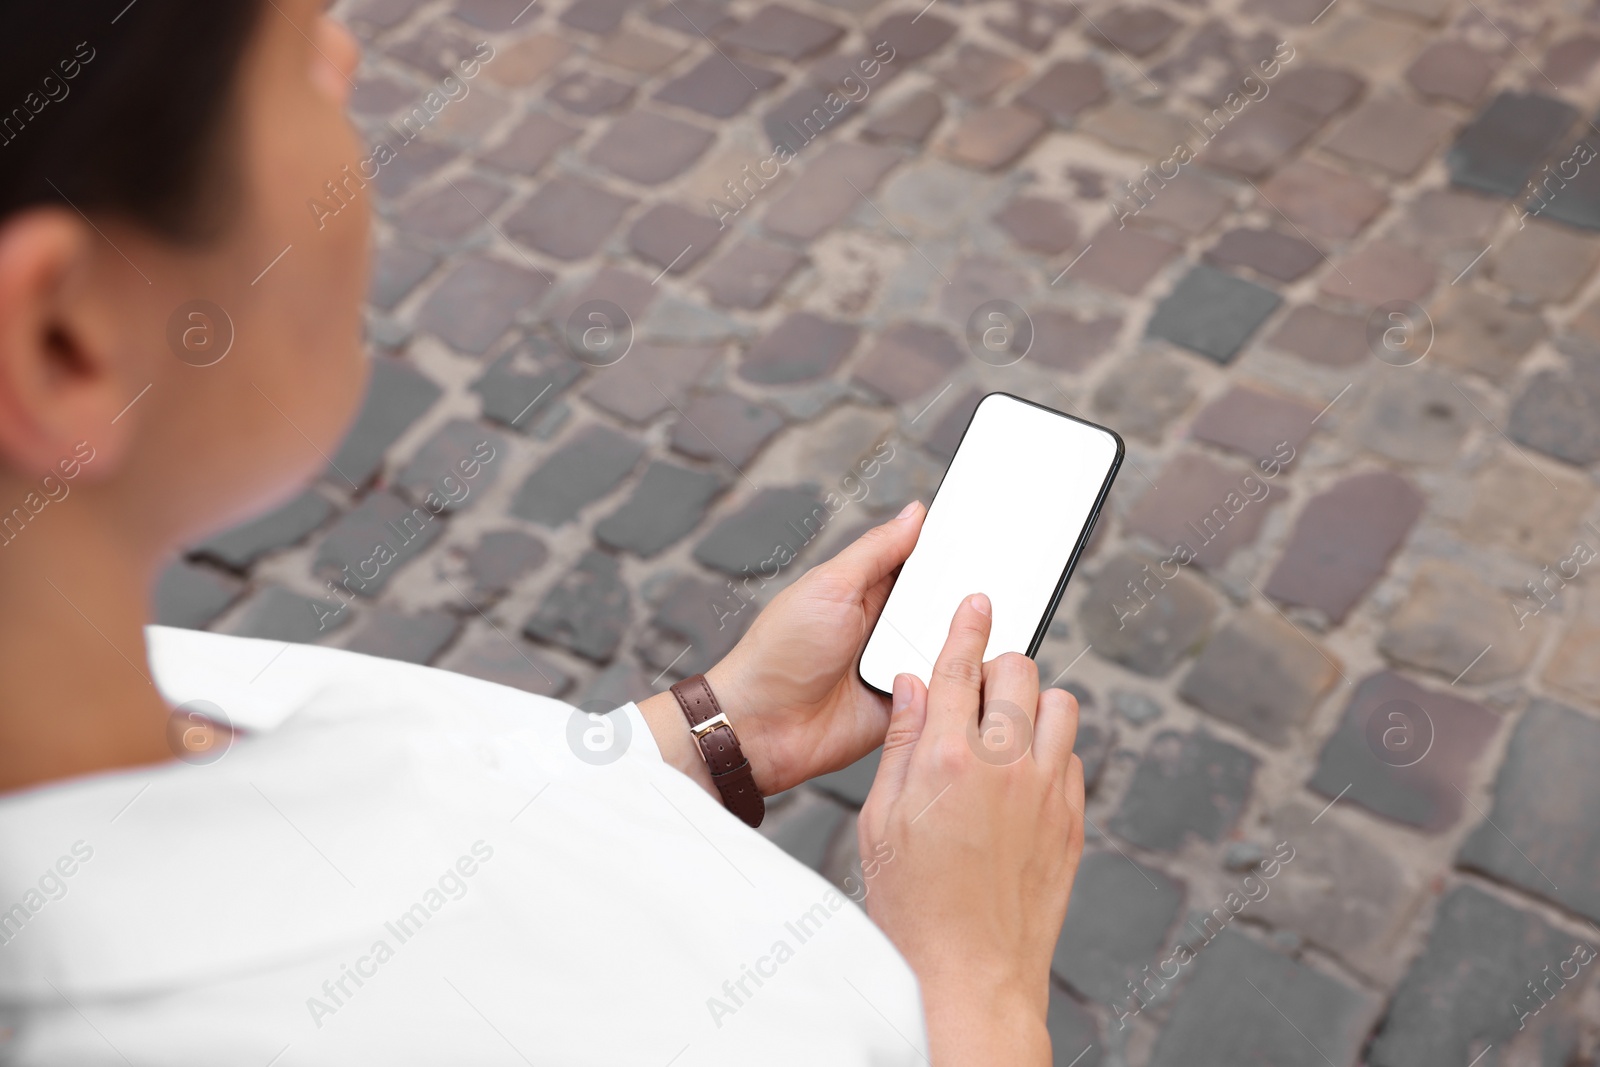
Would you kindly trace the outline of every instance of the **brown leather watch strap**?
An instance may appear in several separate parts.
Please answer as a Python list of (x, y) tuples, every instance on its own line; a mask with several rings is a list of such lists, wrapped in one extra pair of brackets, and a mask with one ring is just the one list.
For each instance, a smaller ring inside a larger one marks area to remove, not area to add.
[(750, 764), (743, 754), (737, 738), (704, 675), (699, 673), (670, 687), (683, 711), (726, 808), (751, 827), (759, 827), (764, 817), (764, 800), (754, 780)]

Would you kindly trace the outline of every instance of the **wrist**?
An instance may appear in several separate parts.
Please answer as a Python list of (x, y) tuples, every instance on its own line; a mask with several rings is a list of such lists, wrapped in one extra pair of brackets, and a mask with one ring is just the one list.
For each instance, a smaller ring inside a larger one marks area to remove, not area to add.
[(923, 981), (923, 1002), (933, 1060), (942, 1067), (1001, 1063), (1046, 1067), (1051, 1061), (1051, 1044), (1046, 1022), (1048, 985), (1033, 989), (976, 982), (969, 974), (945, 982), (937, 978)]
[(737, 738), (742, 752), (750, 764), (755, 783), (764, 796), (772, 795), (788, 787), (778, 781), (771, 756), (770, 727), (760, 696), (747, 681), (745, 674), (731, 654), (704, 672), (706, 678)]

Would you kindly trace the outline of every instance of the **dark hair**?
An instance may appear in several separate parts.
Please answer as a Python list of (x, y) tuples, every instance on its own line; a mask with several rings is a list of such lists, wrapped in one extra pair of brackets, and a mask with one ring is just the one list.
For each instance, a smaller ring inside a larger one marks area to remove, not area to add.
[(255, 0), (0, 0), (0, 147), (0, 219), (39, 204), (71, 205), (92, 217), (98, 212), (124, 217), (174, 239), (195, 241), (214, 231), (225, 214), (225, 202), (236, 189), (229, 112), (240, 62), (263, 5)]

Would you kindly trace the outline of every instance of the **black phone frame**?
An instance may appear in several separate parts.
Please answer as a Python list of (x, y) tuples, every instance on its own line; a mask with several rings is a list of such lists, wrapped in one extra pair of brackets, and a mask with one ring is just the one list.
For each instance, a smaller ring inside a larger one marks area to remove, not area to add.
[[(1003, 390), (996, 390), (985, 394), (978, 400), (935, 490), (928, 503), (930, 509), (965, 439), (979, 408), (991, 397), (1000, 396), (1035, 407), (1062, 418), (1082, 424), (1109, 434), (1116, 444), (1116, 453), (1078, 540), (1073, 549), (1025, 654), (1031, 659), (1035, 657), (1057, 610), (1071, 576), (1095, 528), (1104, 504), (1126, 454), (1125, 441), (1114, 430)], [(891, 695), (871, 684), (861, 673), (859, 654), (856, 660), (856, 675), (868, 689), (886, 695)], [(877, 630), (876, 622), (863, 645), (863, 652)]]

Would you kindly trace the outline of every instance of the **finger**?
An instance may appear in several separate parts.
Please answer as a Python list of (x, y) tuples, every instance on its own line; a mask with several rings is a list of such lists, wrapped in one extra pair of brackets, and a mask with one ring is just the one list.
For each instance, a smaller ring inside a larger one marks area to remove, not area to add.
[(1024, 715), (1031, 725), (1035, 720), (1039, 694), (1038, 665), (1027, 656), (1010, 651), (985, 664), (983, 714)]
[(891, 810), (903, 791), (912, 754), (925, 726), (927, 706), (927, 691), (920, 680), (911, 674), (899, 674), (894, 681), (890, 718), (877, 771), (866, 803), (863, 808), (863, 826), (870, 835), (881, 837), (885, 827), (877, 824), (884, 813)]
[(990, 632), (992, 609), (988, 596), (978, 593), (964, 599), (954, 614), (946, 641), (934, 666), (929, 687), (927, 729), (932, 732), (946, 734), (963, 734), (978, 717), (980, 690), (983, 678), (983, 658)]
[(846, 581), (858, 592), (865, 593), (893, 574), (908, 558), (917, 541), (926, 511), (919, 502), (913, 500), (895, 519), (869, 530), (837, 554), (832, 560), (818, 568)]
[(1037, 761), (1054, 775), (1057, 781), (1063, 780), (1072, 757), (1079, 720), (1079, 708), (1075, 697), (1063, 689), (1048, 689), (1040, 695), (1034, 733), (1034, 754)]
[(1063, 794), (1069, 809), (1068, 860), (1070, 867), (1075, 871), (1081, 858), (1085, 840), (1085, 785), (1083, 764), (1077, 756), (1069, 756), (1063, 787)]

